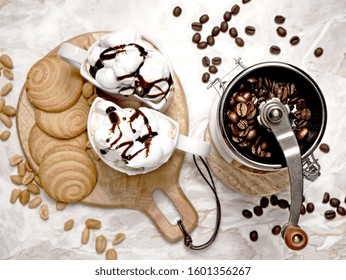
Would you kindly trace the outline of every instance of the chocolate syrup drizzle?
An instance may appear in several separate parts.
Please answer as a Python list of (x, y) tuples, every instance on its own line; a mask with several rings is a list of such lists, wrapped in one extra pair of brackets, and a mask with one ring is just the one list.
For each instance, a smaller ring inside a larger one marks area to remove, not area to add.
[[(150, 151), (151, 142), (152, 138), (159, 134), (157, 132), (153, 131), (149, 123), (148, 119), (143, 112), (139, 109), (134, 110), (134, 112), (131, 116), (129, 121), (132, 132), (135, 133), (136, 131), (132, 126), (133, 123), (137, 118), (142, 117), (144, 121), (145, 126), (147, 127), (148, 133), (144, 135), (139, 137), (133, 141), (128, 141), (121, 143), (117, 144), (121, 138), (123, 134), (120, 128), (120, 123), (121, 121), (115, 107), (111, 106), (106, 109), (108, 117), (112, 124), (110, 131), (113, 134), (118, 127), (120, 133), (118, 137), (110, 144), (111, 139), (109, 138), (106, 139), (106, 142), (109, 143), (109, 149), (116, 150), (121, 148), (126, 147), (122, 153), (121, 152), (121, 157), (124, 163), (126, 164), (135, 157), (145, 150), (147, 157)], [(134, 141), (138, 141), (145, 145), (144, 147), (133, 154), (128, 154), (129, 149), (134, 145)], [(100, 149), (101, 154), (107, 154), (108, 150)]]
[[(168, 93), (173, 82), (171, 73), (168, 78), (162, 78), (152, 82), (148, 82), (139, 74), (140, 70), (144, 63), (145, 58), (148, 54), (146, 50), (141, 46), (132, 42), (131, 44), (124, 44), (109, 48), (103, 51), (100, 55), (100, 58), (96, 62), (94, 66), (90, 66), (89, 72), (94, 79), (95, 79), (97, 71), (104, 67), (104, 61), (113, 59), (120, 53), (126, 52), (125, 47), (128, 46), (134, 46), (139, 50), (140, 54), (143, 58), (143, 62), (139, 66), (134, 72), (123, 76), (117, 77), (118, 82), (128, 78), (135, 78), (135, 85), (133, 86), (124, 87), (119, 90), (120, 93), (124, 91), (131, 90), (136, 94), (141, 97), (154, 98), (161, 96), (164, 98)], [(165, 81), (168, 85), (167, 90), (163, 90), (158, 84)], [(152, 88), (158, 89), (158, 94), (149, 94)]]

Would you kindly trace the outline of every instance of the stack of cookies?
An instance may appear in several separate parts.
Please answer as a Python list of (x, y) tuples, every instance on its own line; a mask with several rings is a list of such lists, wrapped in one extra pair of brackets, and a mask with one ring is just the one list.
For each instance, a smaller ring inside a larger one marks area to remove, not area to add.
[(89, 156), (86, 150), (88, 139), (86, 131), (88, 115), (92, 100), (96, 97), (95, 88), (90, 84), (85, 82), (77, 70), (63, 61), (58, 55), (52, 54), (41, 59), (33, 65), (27, 76), (26, 85), (26, 93), (35, 110), (35, 123), (30, 132), (29, 139), (29, 148), (32, 158), (39, 167), (38, 174), (43, 188), (49, 196), (58, 201), (69, 203), (80, 201), (91, 193), (97, 183), (97, 170), (93, 160)]

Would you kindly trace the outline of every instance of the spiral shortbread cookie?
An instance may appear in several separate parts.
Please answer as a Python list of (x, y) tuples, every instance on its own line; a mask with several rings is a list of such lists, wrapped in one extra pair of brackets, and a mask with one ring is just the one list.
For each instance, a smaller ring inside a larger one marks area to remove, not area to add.
[(69, 139), (65, 140), (61, 139), (57, 139), (50, 136), (40, 129), (36, 123), (32, 128), (29, 135), (28, 142), (29, 150), (32, 157), (36, 164), (40, 165), (41, 162), (44, 155), (51, 149), (58, 146), (69, 145), (76, 146), (82, 148), (86, 147), (86, 144), (88, 140), (87, 134), (88, 133), (84, 132), (76, 137)]
[(70, 108), (64, 111), (60, 112), (48, 112), (35, 108), (35, 118), (38, 125), (42, 130), (51, 136), (56, 138), (65, 139), (69, 139), (75, 137), (79, 135), (86, 130), (87, 124), (88, 114), (90, 107), (86, 99), (82, 95), (77, 102)]
[(71, 145), (65, 145), (56, 147), (48, 151), (43, 158), (39, 170), (39, 176), (42, 186), (49, 196), (50, 196), (57, 201), (66, 202), (66, 203), (79, 201), (89, 195), (94, 188), (97, 180), (97, 171), (94, 163), (85, 150)]
[(76, 103), (81, 93), (83, 82), (83, 80), (78, 71), (64, 61), (57, 55), (50, 55), (41, 59), (34, 64), (27, 75), (26, 86), (26, 91), (29, 99), (34, 106), (48, 112), (60, 112), (67, 109)]

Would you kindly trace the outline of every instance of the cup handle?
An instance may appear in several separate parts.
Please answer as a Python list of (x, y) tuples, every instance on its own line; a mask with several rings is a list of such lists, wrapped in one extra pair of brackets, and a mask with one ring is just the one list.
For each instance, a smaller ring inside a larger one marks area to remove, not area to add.
[(86, 58), (87, 51), (72, 44), (68, 43), (63, 43), (60, 47), (58, 53), (59, 56), (68, 63), (78, 69), (80, 69)]
[(188, 137), (184, 135), (180, 134), (178, 139), (176, 148), (183, 151), (203, 157), (208, 157), (210, 153), (211, 149), (211, 145), (209, 143), (199, 140)]

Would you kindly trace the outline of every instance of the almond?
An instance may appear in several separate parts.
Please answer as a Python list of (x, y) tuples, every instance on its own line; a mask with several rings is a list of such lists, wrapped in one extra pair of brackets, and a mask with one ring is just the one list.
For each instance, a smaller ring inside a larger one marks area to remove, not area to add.
[(88, 227), (85, 227), (83, 231), (82, 230), (81, 243), (83, 244), (87, 244), (89, 240), (90, 236), (90, 231)]
[(10, 202), (10, 203), (14, 204), (17, 200), (19, 196), (22, 191), (23, 190), (17, 189), (13, 189), (11, 193)]
[(40, 197), (36, 197), (30, 201), (28, 206), (30, 209), (37, 208), (42, 202), (42, 198)]
[(11, 175), (10, 178), (13, 183), (17, 185), (22, 185), (22, 183), (23, 177), (22, 177), (18, 175)]
[(106, 253), (106, 260), (117, 260), (117, 253), (115, 249), (113, 248), (111, 248), (107, 250)]
[(68, 231), (72, 229), (74, 225), (74, 221), (73, 219), (69, 219), (69, 220), (65, 222), (64, 227), (64, 231)]
[(0, 96), (5, 96), (11, 92), (13, 88), (13, 87), (12, 83), (9, 82), (7, 83), (1, 88), (0, 92)]
[(85, 223), (86, 227), (90, 229), (100, 229), (101, 225), (101, 221), (100, 221), (96, 219), (92, 219), (90, 218), (86, 220)]
[(39, 186), (38, 186), (35, 184), (31, 182), (26, 185), (29, 192), (36, 195), (40, 193), (40, 189)]
[(19, 176), (24, 176), (26, 172), (26, 170), (25, 166), (23, 162), (19, 162), (17, 165), (17, 172)]
[(12, 121), (8, 116), (1, 112), (0, 115), (0, 119), (7, 128), (11, 128), (12, 126)]
[(23, 190), (19, 195), (19, 200), (21, 203), (21, 204), (25, 205), (29, 202), (30, 198), (30, 194), (28, 190)]
[(56, 204), (56, 208), (58, 211), (62, 211), (63, 210), (67, 207), (68, 203), (57, 201)]
[(5, 141), (9, 139), (11, 135), (11, 132), (7, 130), (5, 131), (2, 133), (1, 132), (0, 139), (1, 141)]
[(119, 233), (115, 235), (112, 241), (112, 244), (115, 245), (116, 245), (122, 242), (125, 238), (125, 234), (123, 233)]
[(0, 98), (0, 112), (2, 112), (3, 108), (5, 105), (5, 99), (4, 98)]
[(98, 254), (102, 254), (105, 250), (107, 246), (107, 240), (104, 235), (100, 235), (96, 237), (95, 246), (96, 251)]
[(40, 217), (44, 220), (47, 220), (49, 217), (49, 212), (47, 204), (42, 204), (39, 209), (39, 213)]
[(2, 54), (0, 57), (0, 61), (4, 66), (8, 68), (13, 69), (13, 63), (11, 57), (6, 54)]
[(6, 67), (4, 67), (3, 70), (3, 75), (9, 80), (13, 80), (14, 76), (12, 70), (10, 68)]
[(91, 83), (87, 82), (85, 83), (84, 84), (82, 88), (82, 93), (83, 97), (87, 99), (91, 97), (92, 96), (94, 91), (94, 87)]
[(22, 185), (23, 183), (23, 185), (27, 185), (33, 181), (34, 180), (34, 176), (35, 176), (34, 172), (27, 171), (23, 177)]
[(18, 154), (16, 154), (12, 156), (9, 161), (10, 163), (10, 165), (15, 166), (20, 163), (21, 163), (23, 159), (22, 155)]
[(16, 115), (16, 109), (12, 106), (4, 106), (3, 109), (3, 113), (9, 117), (12, 117)]

